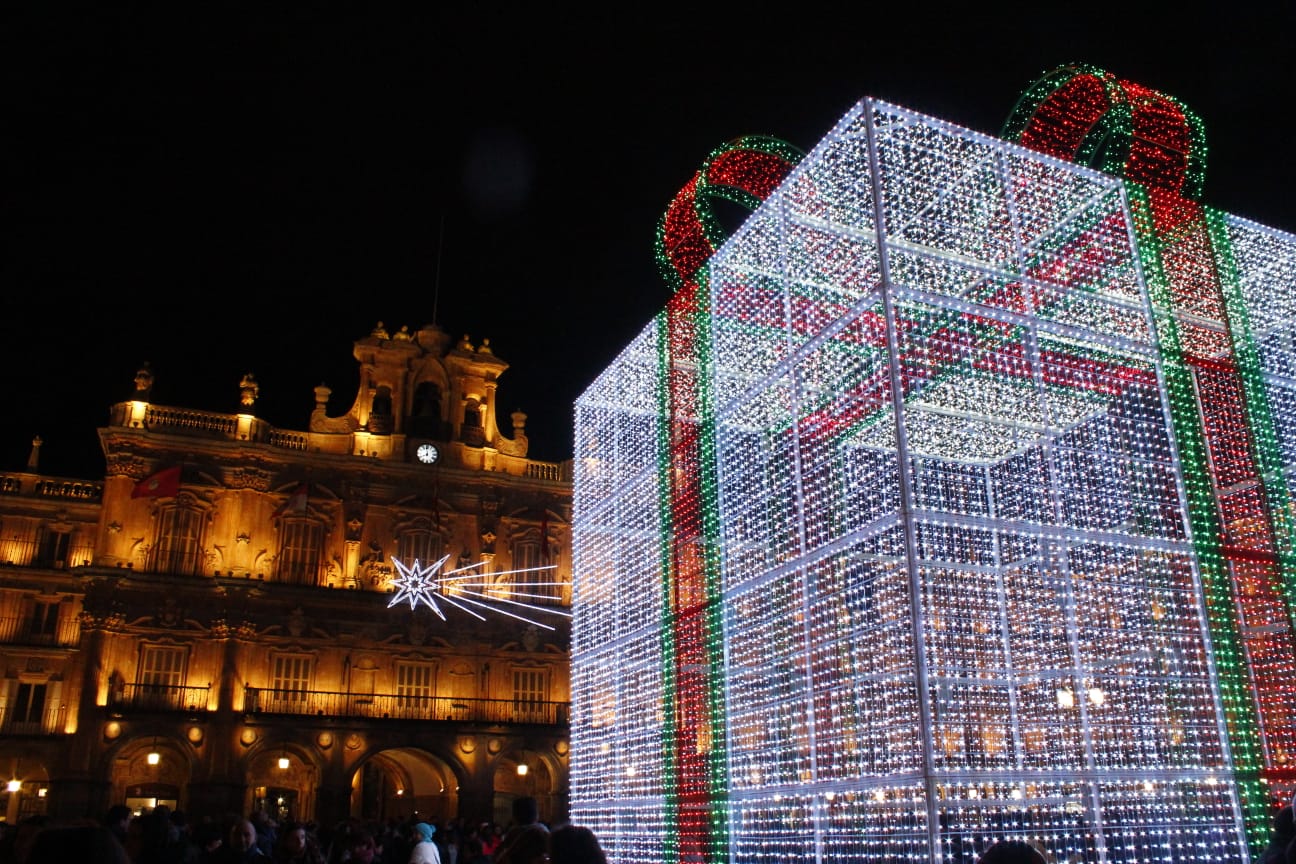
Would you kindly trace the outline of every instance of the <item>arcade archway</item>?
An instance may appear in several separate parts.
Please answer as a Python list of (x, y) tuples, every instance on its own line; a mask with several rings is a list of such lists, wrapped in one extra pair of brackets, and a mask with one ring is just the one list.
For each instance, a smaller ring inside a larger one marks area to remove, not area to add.
[(312, 754), (292, 744), (278, 743), (265, 746), (250, 757), (247, 770), (251, 810), (264, 812), (277, 822), (301, 819), (314, 812), (314, 800), (319, 781), (319, 771)]
[(4, 796), (3, 809), (0, 813), (8, 824), (13, 825), (26, 818), (45, 814), (47, 810), (47, 797), (49, 790), (49, 773), (43, 760), (37, 755), (17, 749), (6, 749), (0, 756), (0, 790)]
[(524, 796), (535, 797), (539, 807), (539, 817), (542, 822), (552, 823), (556, 809), (555, 797), (558, 771), (548, 758), (536, 751), (530, 750), (515, 750), (502, 755), (497, 764), (493, 778), (494, 797), (493, 804), (493, 820), (500, 825), (509, 825), (512, 821), (512, 804), (515, 799)]
[(440, 823), (458, 816), (459, 780), (447, 763), (426, 751), (413, 748), (394, 748), (376, 753), (359, 766), (352, 778), (351, 815), (366, 820), (384, 822), (390, 819), (404, 819), (415, 816), (425, 821)]
[(189, 783), (192, 771), (190, 753), (186, 747), (169, 738), (160, 736), (152, 738), (137, 738), (124, 744), (114, 756), (111, 771), (112, 792), (110, 800), (124, 803), (137, 814), (145, 813), (160, 805), (175, 809), (183, 809), (186, 805), (183, 794)]

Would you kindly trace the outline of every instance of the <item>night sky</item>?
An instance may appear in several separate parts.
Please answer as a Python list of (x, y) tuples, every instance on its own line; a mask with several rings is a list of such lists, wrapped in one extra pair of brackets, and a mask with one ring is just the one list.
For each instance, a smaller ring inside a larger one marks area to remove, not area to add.
[(1140, 12), (1138, 4), (1011, 4), (1031, 11), (1021, 20), (990, 16), (979, 4), (841, 4), (850, 14), (814, 12), (810, 4), (759, 5), (769, 13), (699, 13), (655, 5), (641, 12), (564, 13), (558, 4), (472, 4), (478, 11), (394, 11), (383, 4), (340, 4), (184, 2), (151, 11), (138, 4), (23, 3), (0, 14), (0, 314), (4, 323), (0, 470), (22, 470), (34, 435), (43, 437), (43, 472), (98, 479), (104, 468), (95, 430), (129, 393), (139, 364), (152, 363), (157, 403), (233, 413), (242, 374), (252, 372), (262, 387), (256, 414), (282, 428), (306, 429), (317, 383), (332, 387), (331, 415), (350, 408), (359, 381), (351, 345), (382, 320), (389, 331), (436, 321), (455, 336), (486, 337), (511, 368), (501, 379), (497, 398), (506, 434), (510, 410), (526, 410), (533, 458), (570, 459), (572, 402), (667, 299), (652, 256), (656, 225), (668, 202), (714, 147), (741, 134), (771, 134), (808, 150), (862, 97), (871, 95), (995, 135), (1023, 89), (1044, 72), (1069, 62), (1087, 62), (1178, 97), (1204, 119), (1209, 147), (1205, 202), (1273, 227), (1296, 232), (1292, 163), (1296, 22), (1293, 4), (1215, 4), (1220, 20), (1194, 20), (1188, 3)]

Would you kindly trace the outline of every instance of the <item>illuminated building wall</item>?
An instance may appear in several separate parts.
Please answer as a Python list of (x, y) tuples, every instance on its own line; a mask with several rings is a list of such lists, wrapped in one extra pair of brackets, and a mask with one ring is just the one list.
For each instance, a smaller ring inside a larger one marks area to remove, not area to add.
[(1028, 837), (1058, 858), (1115, 861), (1245, 860), (1246, 839), (1221, 702), (1153, 313), (1123, 181), (866, 99), (836, 126), (576, 403), (571, 817), (599, 832), (615, 861), (968, 861), (998, 836)]
[(98, 481), (40, 474), (38, 437), (24, 471), (0, 471), (0, 767), (0, 813), (11, 826), (28, 816), (47, 816), (53, 825), (99, 818), (114, 803), (140, 810), (162, 803), (199, 821), (264, 810), (275, 818), (335, 826), (347, 818), (380, 824), (411, 817), (508, 823), (513, 798), (534, 795), (541, 818), (557, 824), (567, 819), (570, 464), (529, 459), (524, 413), (514, 412), (511, 437), (500, 433), (495, 404), (496, 382), (510, 367), (483, 339), (478, 347), (433, 325), (389, 332), (380, 324), (347, 347), (358, 363), (354, 401), (344, 413), (329, 415), (329, 387), (314, 387), (315, 409), (297, 428), (276, 427), (258, 415), (256, 380), (247, 375), (228, 395), (238, 414), (154, 401), (153, 370), (140, 368), (131, 398), (111, 406), (99, 434), (106, 470)]

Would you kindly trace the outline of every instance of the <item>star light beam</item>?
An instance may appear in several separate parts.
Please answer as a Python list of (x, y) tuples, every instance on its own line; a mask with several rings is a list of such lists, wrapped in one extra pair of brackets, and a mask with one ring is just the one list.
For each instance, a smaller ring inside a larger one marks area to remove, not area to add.
[[(480, 620), (487, 620), (471, 606), (520, 620), (548, 630), (555, 630), (553, 626), (501, 608), (497, 604), (506, 604), (539, 613), (570, 617), (570, 613), (559, 608), (535, 605), (515, 598), (546, 599), (548, 595), (516, 591), (517, 588), (551, 588), (562, 584), (558, 581), (536, 581), (507, 584), (490, 583), (478, 570), (485, 562), (480, 562), (442, 573), (441, 569), (450, 556), (446, 555), (426, 567), (416, 558), (411, 567), (393, 556), (392, 560), (398, 574), (391, 582), (397, 590), (389, 602), (388, 609), (406, 601), (412, 611), (421, 604), (426, 605), (442, 620), (447, 620), (444, 612), (438, 604), (437, 599)], [(556, 564), (501, 571), (491, 574), (495, 577), (526, 573), (548, 572), (556, 569)], [(480, 581), (465, 581), (475, 577)], [(498, 596), (502, 590), (508, 596)]]

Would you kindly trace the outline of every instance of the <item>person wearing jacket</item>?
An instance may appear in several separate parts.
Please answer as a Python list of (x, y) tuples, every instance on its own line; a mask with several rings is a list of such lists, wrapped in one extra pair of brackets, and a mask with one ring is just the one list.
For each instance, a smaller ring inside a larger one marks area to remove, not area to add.
[(434, 826), (426, 822), (419, 822), (414, 825), (414, 831), (416, 835), (416, 842), (411, 852), (408, 864), (441, 864), (439, 851), (433, 839), (436, 830)]

